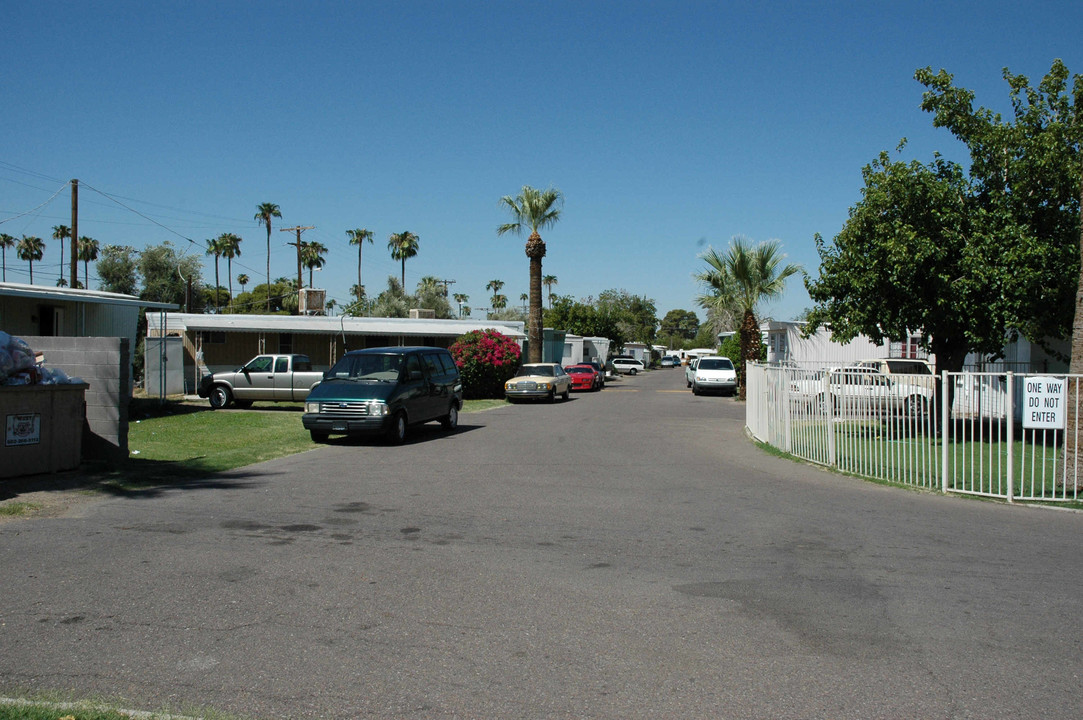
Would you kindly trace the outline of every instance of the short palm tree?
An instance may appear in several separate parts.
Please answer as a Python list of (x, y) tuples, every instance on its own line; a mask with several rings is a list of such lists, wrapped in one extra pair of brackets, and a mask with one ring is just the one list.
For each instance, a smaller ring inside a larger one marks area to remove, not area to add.
[(405, 261), (417, 255), (419, 247), (419, 237), (409, 231), (405, 231), (401, 233), (391, 234), (389, 238), (388, 247), (394, 260), (400, 260), (402, 264), (401, 281), (402, 286), (405, 287)]
[(237, 276), (238, 283), (239, 283), (242, 289), (242, 293), (244, 293), (246, 286), (250, 281), (250, 277), (246, 274), (242, 273)]
[(492, 291), (493, 295), (491, 298), (491, 304), (496, 307), (495, 299), (505, 283), (497, 278), (488, 282), (485, 289)]
[(43, 256), (45, 245), (41, 238), (34, 236), (29, 236), (23, 235), (21, 240), (19, 240), (16, 249), (17, 255), (20, 259), (28, 262), (30, 274), (30, 283), (33, 284), (33, 262), (42, 260)]
[(241, 255), (240, 245), (243, 239), (232, 233), (223, 233), (218, 239), (221, 256), (227, 259), (227, 278), (229, 289), (229, 294), (230, 312), (233, 313), (232, 272), (231, 264), (232, 259)]
[(52, 238), (59, 241), (61, 258), (60, 259), (60, 272), (59, 279), (57, 283), (58, 287), (66, 286), (67, 282), (64, 278), (64, 252), (65, 242), (71, 238), (71, 232), (70, 228), (64, 225), (58, 225), (53, 227), (53, 233)]
[(308, 268), (309, 272), (309, 287), (313, 287), (313, 273), (314, 269), (321, 268), (325, 265), (325, 256), (328, 250), (323, 244), (316, 241), (310, 242), (302, 242), (301, 251), (301, 258), (303, 266)]
[(458, 308), (458, 313), (459, 317), (462, 317), (463, 304), (469, 301), (469, 295), (462, 293), (454, 293), (453, 298), (457, 304)]
[(84, 287), (89, 289), (88, 271), (89, 262), (97, 260), (99, 252), (99, 242), (95, 239), (83, 236), (78, 239), (78, 259), (84, 263)]
[(550, 309), (552, 308), (553, 300), (552, 286), (558, 284), (557, 276), (552, 275), (545, 275), (542, 280), (542, 284), (546, 286), (547, 290), (548, 300)]
[(521, 293), (520, 300), (523, 304), (523, 309), (524, 313), (527, 312), (529, 295), (526, 293)]
[(520, 235), (527, 227), (531, 231), (524, 248), (530, 264), (529, 281), (529, 292), (530, 296), (528, 319), (529, 362), (542, 362), (542, 303), (541, 298), (542, 276), (542, 259), (546, 253), (546, 246), (538, 231), (556, 223), (560, 217), (563, 194), (553, 187), (543, 191), (525, 185), (517, 197), (505, 196), (499, 201), (512, 215), (513, 221), (497, 227), (498, 236), (512, 231)]
[[(267, 283), (269, 289), (271, 284), (270, 277), (270, 241), (272, 226), (272, 218), (282, 218), (279, 206), (273, 203), (266, 202), (257, 205), (257, 212), (254, 217), (258, 224), (266, 227), (267, 237)], [(270, 292), (268, 293), (266, 310), (270, 313)]]
[(16, 240), (14, 237), (5, 233), (0, 235), (0, 259), (2, 259), (3, 272), (2, 279), (6, 283), (6, 250), (15, 246)]
[(374, 235), (372, 231), (365, 229), (355, 229), (346, 231), (350, 245), (358, 245), (358, 286), (362, 285), (362, 250), (364, 242), (374, 243), (373, 237)]
[(214, 238), (205, 240), (207, 246), (206, 255), (214, 257), (215, 275), (215, 305), (216, 311), (220, 311), (219, 290), (220, 286), (219, 277), (219, 260), (222, 254), (222, 246), (220, 238)]
[(746, 399), (745, 373), (748, 360), (758, 360), (761, 337), (756, 311), (761, 302), (776, 298), (783, 293), (787, 278), (802, 271), (799, 265), (785, 263), (785, 256), (778, 241), (765, 241), (753, 247), (746, 238), (736, 236), (725, 254), (711, 248), (700, 256), (707, 263), (707, 268), (695, 277), (708, 290), (697, 298), (698, 304), (717, 316), (741, 317), (738, 333), (741, 357), (740, 368), (740, 399)]

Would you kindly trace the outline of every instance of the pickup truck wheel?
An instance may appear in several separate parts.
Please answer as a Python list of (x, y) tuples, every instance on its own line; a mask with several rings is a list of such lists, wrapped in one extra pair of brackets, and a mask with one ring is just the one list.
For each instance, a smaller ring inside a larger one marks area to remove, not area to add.
[(447, 413), (440, 421), (444, 429), (449, 430), (453, 430), (457, 428), (458, 422), (458, 407), (456, 403), (452, 402)]
[(406, 434), (406, 415), (400, 411), (391, 418), (385, 432), (385, 437), (388, 442), (392, 444), (400, 444), (404, 441)]
[(213, 409), (223, 409), (229, 406), (232, 401), (232, 395), (230, 391), (226, 386), (221, 385), (217, 385), (212, 388), (209, 398), (209, 403)]
[(311, 430), (310, 431), (311, 438), (314, 443), (326, 443), (329, 437), (329, 433), (325, 431)]

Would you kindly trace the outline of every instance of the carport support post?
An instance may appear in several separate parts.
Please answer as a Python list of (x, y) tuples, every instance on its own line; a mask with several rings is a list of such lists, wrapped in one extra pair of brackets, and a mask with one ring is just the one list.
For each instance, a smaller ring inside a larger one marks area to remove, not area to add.
[(1007, 442), (1008, 451), (1007, 456), (1007, 503), (1013, 503), (1014, 493), (1014, 398), (1013, 385), (1014, 373), (1008, 372), (1006, 376), (1006, 400)]

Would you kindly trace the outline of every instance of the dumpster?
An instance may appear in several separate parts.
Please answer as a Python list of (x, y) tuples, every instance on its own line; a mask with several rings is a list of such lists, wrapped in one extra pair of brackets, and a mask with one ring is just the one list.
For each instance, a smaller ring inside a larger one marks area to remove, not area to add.
[(0, 443), (0, 478), (64, 471), (78, 468), (81, 460), (83, 431), (86, 411), (85, 393), (89, 386), (85, 383), (0, 386), (0, 421), (5, 429), (4, 443)]

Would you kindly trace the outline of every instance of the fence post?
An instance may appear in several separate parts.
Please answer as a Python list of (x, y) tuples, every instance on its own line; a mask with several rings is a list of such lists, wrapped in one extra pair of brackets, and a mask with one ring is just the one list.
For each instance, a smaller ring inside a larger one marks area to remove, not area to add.
[(826, 415), (827, 423), (828, 457), (830, 466), (836, 468), (838, 467), (835, 430), (834, 407), (835, 403), (831, 394), (830, 385), (830, 370), (823, 377), (823, 391), (824, 403), (823, 414)]
[(1007, 456), (1007, 503), (1013, 503), (1014, 491), (1014, 399), (1013, 380), (1015, 375), (1011, 372), (1006, 372), (1006, 395), (1007, 445), (1008, 449)]
[(948, 490), (949, 446), (951, 440), (951, 433), (953, 429), (950, 425), (949, 389), (950, 378), (948, 371), (942, 371), (941, 378), (940, 404), (941, 414), (941, 442), (940, 446), (941, 458), (941, 489), (945, 494)]

